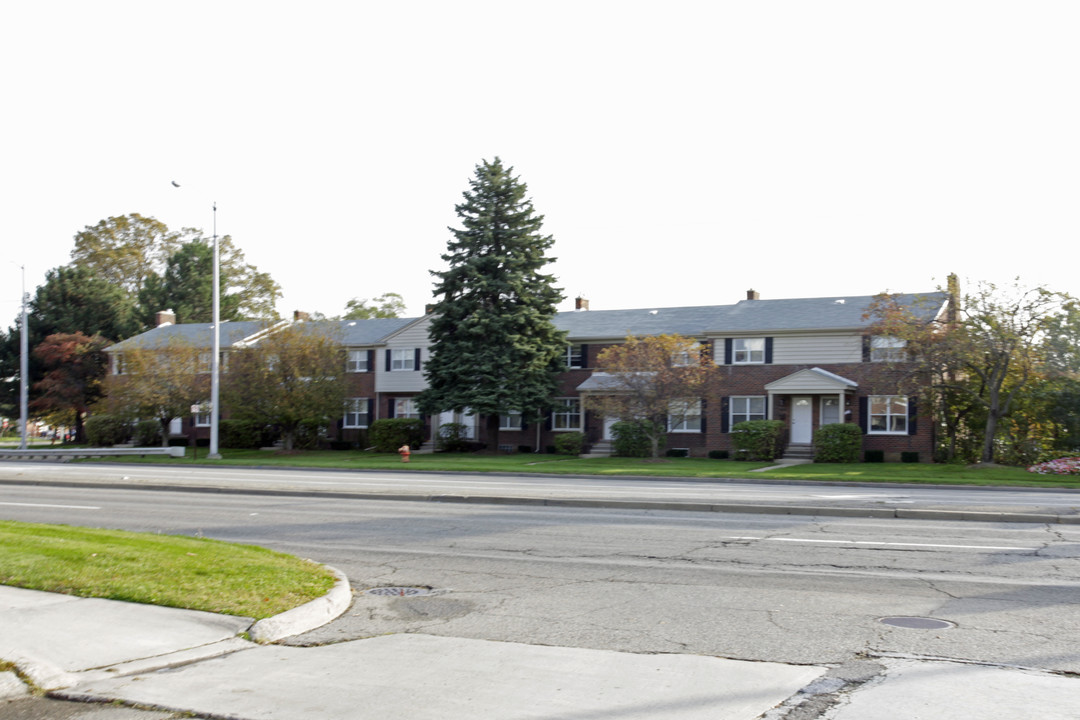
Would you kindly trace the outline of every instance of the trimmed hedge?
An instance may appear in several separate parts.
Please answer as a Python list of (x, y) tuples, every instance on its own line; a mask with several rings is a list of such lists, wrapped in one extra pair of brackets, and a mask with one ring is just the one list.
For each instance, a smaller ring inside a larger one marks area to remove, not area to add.
[(161, 435), (161, 423), (157, 420), (140, 420), (135, 424), (133, 432), (133, 441), (136, 446), (143, 447), (160, 446), (162, 438)]
[(862, 431), (857, 425), (846, 423), (823, 425), (814, 434), (814, 461), (822, 463), (857, 463), (862, 443)]
[[(260, 425), (249, 421), (234, 419), (220, 419), (219, 424), (219, 438), (221, 447), (233, 449), (258, 449), (264, 445), (264, 428)], [(267, 445), (273, 443), (268, 441)]]
[(782, 449), (780, 445), (784, 430), (784, 422), (776, 420), (754, 420), (737, 423), (732, 427), (731, 437), (736, 459), (762, 461), (772, 461), (781, 454)]
[(643, 458), (651, 456), (652, 448), (649, 432), (650, 422), (646, 420), (634, 420), (632, 421), (620, 421), (612, 424), (612, 433), (614, 437), (613, 446), (615, 455), (623, 457), (639, 457)]
[(578, 431), (559, 433), (554, 440), (556, 452), (563, 455), (581, 455), (584, 445), (584, 434)]
[(406, 444), (413, 448), (419, 447), (423, 442), (423, 434), (424, 424), (422, 420), (415, 418), (388, 418), (376, 420), (371, 424), (369, 431), (370, 441), (377, 452), (396, 453), (399, 447)]
[(439, 426), (437, 436), (437, 450), (441, 452), (460, 453), (469, 451), (472, 442), (467, 435), (467, 426), (461, 423), (455, 423), (445, 423)]
[(131, 433), (131, 429), (128, 422), (117, 416), (106, 414), (97, 414), (86, 418), (84, 425), (87, 441), (91, 446), (100, 447), (109, 447), (127, 441)]

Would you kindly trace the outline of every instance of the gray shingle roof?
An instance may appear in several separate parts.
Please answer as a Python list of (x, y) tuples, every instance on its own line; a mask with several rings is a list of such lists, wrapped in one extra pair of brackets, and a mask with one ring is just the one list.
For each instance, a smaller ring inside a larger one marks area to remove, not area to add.
[[(303, 327), (312, 332), (338, 332), (344, 345), (356, 346), (377, 344), (387, 337), (418, 319), (404, 318), (383, 319), (379, 318), (353, 321), (315, 321), (305, 323)], [(193, 324), (176, 324), (155, 328), (111, 346), (106, 350), (113, 351), (123, 351), (137, 347), (151, 349), (164, 347), (173, 342), (185, 342), (197, 347), (210, 347), (212, 343), (211, 331), (212, 325), (208, 323)], [(221, 347), (225, 349), (273, 325), (260, 321), (222, 322)]]
[[(556, 327), (567, 332), (570, 339), (622, 339), (629, 335), (637, 336), (673, 333), (689, 336), (715, 335), (730, 333), (812, 330), (819, 329), (861, 329), (872, 323), (862, 317), (875, 296), (832, 296), (820, 298), (761, 300), (744, 300), (731, 305), (600, 311), (573, 311), (558, 313), (554, 320)], [(934, 292), (918, 295), (901, 295), (901, 302), (916, 309), (917, 313), (929, 320), (939, 312), (946, 299), (945, 293)]]
[[(861, 329), (871, 324), (862, 317), (875, 296), (831, 296), (820, 298), (761, 300), (744, 300), (731, 305), (681, 307), (660, 307), (620, 310), (569, 311), (555, 314), (554, 323), (558, 329), (567, 331), (570, 340), (620, 340), (630, 335), (678, 334), (693, 337), (751, 332), (775, 332), (826, 329)], [(420, 318), (393, 318), (349, 321), (316, 321), (305, 324), (313, 332), (338, 332), (345, 346), (367, 346), (379, 344)], [(210, 324), (180, 324), (156, 328), (113, 345), (107, 350), (120, 351), (133, 347), (162, 348), (175, 340), (209, 348), (211, 341)], [(935, 317), (948, 297), (944, 292), (902, 295), (899, 300), (927, 319)], [(221, 347), (227, 348), (267, 327), (267, 323), (252, 321), (222, 323)]]
[[(195, 323), (191, 324), (174, 324), (155, 328), (110, 346), (107, 351), (121, 351), (136, 348), (154, 349), (165, 347), (174, 342), (181, 342), (197, 347), (210, 347), (212, 343), (211, 331), (212, 323)], [(220, 343), (222, 348), (227, 348), (247, 337), (258, 332), (269, 325), (261, 321), (223, 322)]]

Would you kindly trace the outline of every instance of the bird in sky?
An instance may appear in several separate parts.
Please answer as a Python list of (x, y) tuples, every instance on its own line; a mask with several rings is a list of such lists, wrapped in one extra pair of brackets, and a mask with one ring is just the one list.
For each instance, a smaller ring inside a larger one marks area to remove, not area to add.
[(179, 188), (180, 186), (181, 185), (174, 180), (170, 182), (173, 186)]

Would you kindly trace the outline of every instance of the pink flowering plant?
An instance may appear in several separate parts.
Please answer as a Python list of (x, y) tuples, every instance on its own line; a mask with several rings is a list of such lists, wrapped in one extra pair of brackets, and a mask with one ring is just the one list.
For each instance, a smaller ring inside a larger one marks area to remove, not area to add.
[(1052, 460), (1036, 464), (1027, 468), (1029, 472), (1042, 474), (1065, 475), (1080, 475), (1080, 457), (1066, 457)]

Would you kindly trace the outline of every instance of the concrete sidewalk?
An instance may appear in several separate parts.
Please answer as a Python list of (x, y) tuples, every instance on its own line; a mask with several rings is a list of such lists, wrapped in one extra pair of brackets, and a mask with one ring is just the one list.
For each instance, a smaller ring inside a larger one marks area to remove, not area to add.
[[(57, 698), (115, 701), (213, 716), (245, 719), (395, 717), (449, 720), (460, 718), (581, 718), (615, 717), (648, 720), (751, 720), (790, 697), (827, 670), (821, 667), (738, 661), (690, 655), (651, 655), (402, 634), (310, 648), (257, 644), (237, 637), (251, 626), (251, 619), (95, 599), (83, 599), (0, 586), (0, 658), (15, 663), (22, 675)], [(13, 673), (0, 673), (0, 702), (26, 692)]]
[[(586, 720), (613, 718), (632, 720), (783, 720), (813, 718), (836, 720), (904, 720), (908, 718), (948, 718), (1074, 720), (1080, 716), (1080, 679), (1036, 671), (911, 658), (886, 658), (870, 664), (875, 670), (852, 683), (834, 669), (689, 655), (644, 654), (402, 634), (308, 648), (256, 644), (237, 636), (251, 627), (251, 619), (103, 600), (83, 599), (0, 586), (0, 659), (16, 663), (21, 675), (56, 697), (78, 700), (111, 701), (239, 720), (405, 717), (417, 719)], [(14, 672), (0, 672), (0, 717), (6, 700), (27, 692)], [(279, 619), (274, 631), (289, 632), (327, 614), (325, 607), (305, 618)]]

